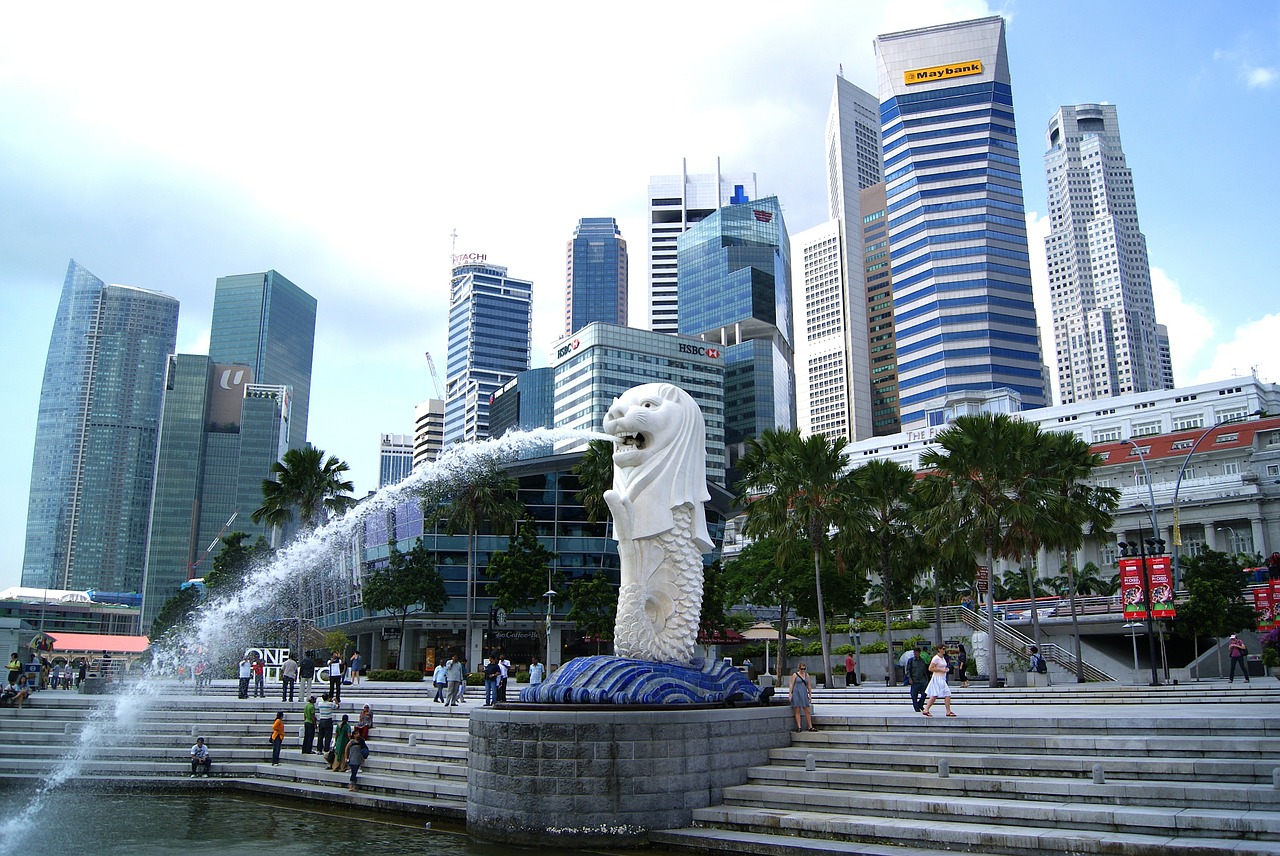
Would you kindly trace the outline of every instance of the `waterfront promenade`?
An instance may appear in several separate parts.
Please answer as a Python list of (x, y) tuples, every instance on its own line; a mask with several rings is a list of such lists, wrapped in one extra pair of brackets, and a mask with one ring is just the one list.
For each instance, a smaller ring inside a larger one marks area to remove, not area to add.
[[(693, 828), (652, 832), (650, 838), (660, 846), (701, 852), (918, 854), (957, 850), (983, 853), (1280, 854), (1280, 681), (1269, 678), (1231, 685), (1221, 681), (1157, 688), (1096, 684), (1011, 689), (955, 688), (956, 719), (922, 717), (911, 709), (905, 688), (874, 686), (816, 692), (816, 732), (792, 735), (791, 745), (771, 752), (769, 763), (744, 771), (743, 784), (725, 789), (723, 802), (695, 812)], [(277, 698), (237, 700), (231, 683), (217, 685), (213, 694), (195, 696), (188, 685), (169, 684), (136, 711), (124, 704), (124, 733), (102, 730), (91, 753), (76, 749), (95, 707), (118, 707), (118, 697), (47, 691), (36, 695), (24, 710), (0, 709), (0, 778), (35, 781), (70, 763), (68, 786), (174, 790), (220, 788), (264, 792), (460, 822), (466, 816), (469, 713), (481, 699), (474, 689), (466, 704), (450, 712), (431, 702), (434, 690), (425, 685), (366, 684), (346, 689), (341, 712), (355, 719), (362, 704), (371, 704), (375, 718), (369, 762), (358, 793), (346, 791), (347, 775), (326, 771), (320, 756), (300, 753), (301, 702), (283, 706)], [(214, 778), (190, 780), (187, 753), (196, 733), (206, 737), (214, 756)], [(280, 767), (270, 765), (269, 725), (280, 708), (285, 710), (287, 737)]]

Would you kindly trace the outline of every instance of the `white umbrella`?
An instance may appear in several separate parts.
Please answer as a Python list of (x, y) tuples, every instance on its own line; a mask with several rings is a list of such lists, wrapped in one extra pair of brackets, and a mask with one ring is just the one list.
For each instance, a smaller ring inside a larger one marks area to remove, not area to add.
[[(741, 634), (745, 639), (754, 640), (764, 640), (766, 644), (766, 656), (763, 673), (769, 674), (769, 647), (771, 640), (776, 639), (778, 634), (778, 629), (768, 622), (758, 622)], [(798, 637), (787, 634), (785, 638), (789, 641), (798, 641)]]

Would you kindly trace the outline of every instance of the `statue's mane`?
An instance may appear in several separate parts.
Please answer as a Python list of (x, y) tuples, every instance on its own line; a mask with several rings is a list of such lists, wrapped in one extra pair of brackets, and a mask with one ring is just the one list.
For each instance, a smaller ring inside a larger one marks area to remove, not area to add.
[(633, 538), (651, 537), (672, 529), (674, 525), (672, 509), (687, 504), (693, 507), (692, 534), (703, 553), (713, 548), (707, 527), (703, 503), (711, 499), (706, 484), (705, 424), (701, 410), (687, 392), (671, 384), (645, 384), (627, 391), (626, 395), (636, 397), (650, 395), (678, 405), (680, 418), (667, 429), (676, 433), (659, 452), (637, 467), (615, 467), (613, 487), (634, 504), (636, 515)]

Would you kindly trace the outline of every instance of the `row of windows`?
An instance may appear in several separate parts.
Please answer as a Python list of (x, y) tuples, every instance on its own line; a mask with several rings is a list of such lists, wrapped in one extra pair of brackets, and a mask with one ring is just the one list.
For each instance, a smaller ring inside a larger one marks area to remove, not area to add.
[(980, 262), (966, 264), (943, 266), (922, 272), (902, 280), (895, 278), (895, 288), (900, 289), (905, 289), (910, 286), (933, 277), (941, 277), (957, 275), (968, 273), (1000, 273), (1026, 279), (1029, 284), (1030, 276), (1029, 267), (1013, 267), (987, 262)]
[(1003, 330), (978, 328), (970, 330), (950, 331), (924, 338), (909, 344), (898, 343), (897, 353), (900, 359), (904, 356), (939, 346), (947, 342), (954, 342), (980, 340), (988, 340), (1025, 345), (1030, 349), (1027, 353), (1039, 354), (1039, 336), (1032, 334), (1024, 334)]

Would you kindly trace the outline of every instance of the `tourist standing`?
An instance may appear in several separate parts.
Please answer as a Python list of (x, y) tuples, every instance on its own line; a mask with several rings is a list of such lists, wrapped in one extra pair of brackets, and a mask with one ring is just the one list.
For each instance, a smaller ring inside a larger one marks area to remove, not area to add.
[(316, 668), (316, 663), (312, 651), (305, 651), (299, 669), (299, 675), (301, 683), (301, 695), (305, 698), (311, 696), (312, 684)]
[(238, 672), (239, 685), (238, 692), (239, 699), (247, 699), (249, 696), (249, 684), (252, 674), (252, 669), (248, 654), (246, 654), (239, 663)]
[(255, 656), (252, 662), (251, 669), (254, 681), (254, 696), (258, 698), (265, 698), (265, 664), (261, 657)]
[(87, 673), (88, 665), (87, 658), (80, 658), (76, 682), (77, 690), (87, 677)]
[(290, 652), (281, 667), (282, 697), (282, 702), (293, 702), (295, 687), (299, 671), (299, 665)]
[(910, 685), (910, 693), (913, 709), (917, 712), (923, 711), (924, 707), (927, 687), (931, 678), (929, 663), (924, 662), (921, 649), (918, 645), (914, 650), (914, 655), (907, 665), (907, 674)]
[(1247, 647), (1243, 640), (1239, 639), (1237, 635), (1231, 634), (1228, 646), (1228, 650), (1230, 662), (1229, 683), (1233, 683), (1236, 670), (1239, 666), (1245, 682), (1250, 682), (1247, 666)]
[(533, 656), (529, 669), (529, 682), (531, 687), (540, 685), (545, 678), (545, 668), (543, 664), (539, 662), (537, 656)]
[(507, 686), (511, 665), (510, 661), (506, 659), (504, 654), (500, 651), (497, 658), (497, 662), (499, 669), (498, 680), (495, 699), (496, 703), (505, 703)]
[(370, 754), (365, 742), (358, 731), (353, 731), (350, 742), (346, 745), (345, 760), (350, 771), (350, 777), (349, 790), (354, 791), (358, 790), (357, 780), (361, 766)]
[(270, 741), (272, 746), (272, 766), (279, 766), (280, 753), (284, 735), (283, 711), (278, 711), (275, 719), (272, 725)]
[(304, 705), (303, 712), (304, 721), (302, 754), (313, 754), (313, 745), (316, 733), (316, 696), (309, 696), (307, 701)]
[(484, 665), (483, 670), (485, 693), (485, 706), (490, 706), (495, 702), (497, 688), (498, 678), (500, 671), (496, 657), (490, 656)]
[(22, 664), (18, 653), (14, 652), (8, 665), (8, 684), (15, 684), (22, 671)]
[[(815, 731), (812, 720), (812, 696), (806, 664), (801, 663), (791, 675), (789, 690), (790, 696), (790, 703), (794, 714), (796, 726), (794, 731), (799, 732), (803, 730)], [(807, 730), (801, 727), (802, 714), (807, 725)]]
[(969, 685), (967, 677), (967, 668), (968, 658), (966, 649), (964, 643), (959, 643), (956, 658), (955, 668), (956, 674), (961, 682), (960, 686), (966, 689)]
[(436, 689), (436, 693), (433, 702), (438, 703), (444, 703), (444, 691), (447, 686), (447, 671), (444, 663), (437, 663), (433, 672), (433, 684)]
[(907, 664), (915, 655), (914, 650), (907, 646), (899, 659), (898, 664), (903, 672), (902, 683), (909, 686), (910, 682), (906, 672)]
[(363, 661), (359, 651), (355, 650), (349, 660), (348, 667), (350, 674), (350, 679), (353, 686), (358, 686), (360, 683), (360, 674), (363, 667)]
[(459, 703), (463, 700), (465, 673), (463, 665), (455, 653), (451, 658), (446, 670), (448, 683), (446, 691), (447, 704), (451, 707)]
[(340, 703), (342, 682), (343, 680), (343, 664), (340, 655), (336, 651), (332, 653), (327, 666), (327, 672), (329, 681), (330, 689), (329, 695), (335, 703)]
[(928, 701), (921, 712), (925, 717), (931, 716), (930, 709), (938, 698), (942, 698), (946, 709), (946, 716), (951, 717), (957, 716), (951, 709), (951, 691), (946, 679), (949, 667), (945, 652), (945, 645), (939, 644), (936, 648), (936, 652), (929, 663), (928, 669), (932, 676), (927, 686)]
[[(857, 672), (857, 665), (851, 653), (847, 653), (845, 660), (846, 686), (854, 686), (858, 685)], [(754, 684), (754, 678), (749, 675), (750, 678)]]
[(345, 752), (351, 736), (352, 730), (348, 716), (343, 714), (335, 732), (334, 748), (331, 759), (326, 756), (332, 771), (337, 772), (343, 772), (347, 771)]
[(334, 722), (333, 718), (337, 707), (329, 694), (324, 694), (321, 700), (316, 706), (316, 713), (318, 728), (318, 735), (319, 749), (321, 753), (327, 753), (331, 746)]

